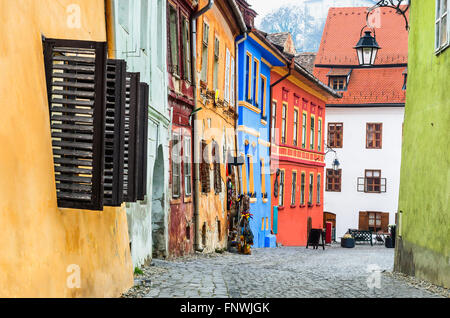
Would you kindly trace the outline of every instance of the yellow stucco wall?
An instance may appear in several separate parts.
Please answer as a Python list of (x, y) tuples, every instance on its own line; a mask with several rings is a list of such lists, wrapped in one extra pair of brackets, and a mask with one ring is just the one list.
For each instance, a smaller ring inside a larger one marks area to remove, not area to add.
[[(0, 248), (0, 297), (111, 297), (118, 296), (133, 284), (133, 273), (128, 241), (127, 222), (124, 209), (108, 208), (101, 212), (64, 209), (57, 208), (45, 77), (41, 37), (85, 40), (106, 41), (104, 0), (0, 0), (0, 112), (2, 117), (0, 123)], [(79, 4), (82, 28), (69, 28), (67, 7), (71, 4)], [(66, 270), (73, 263), (80, 267), (81, 288), (68, 288), (67, 281), (71, 274)]]
[[(230, 56), (236, 60), (235, 53), (235, 44), (234, 39), (238, 34), (233, 32), (232, 28), (225, 19), (225, 13), (221, 11), (216, 3), (213, 7), (197, 20), (197, 63), (196, 67), (197, 73), (197, 78), (200, 78), (202, 63), (202, 52), (203, 24), (205, 20), (209, 27), (208, 65), (207, 80), (207, 90), (213, 90), (214, 54), (215, 36), (220, 40), (220, 45), (218, 73), (218, 80), (219, 98), (224, 100), (224, 91), (226, 60), (226, 47), (230, 52)], [(227, 247), (227, 226), (226, 189), (226, 166), (221, 163), (222, 191), (220, 194), (215, 194), (214, 188), (213, 167), (211, 163), (211, 168), (210, 179), (211, 183), (210, 192), (206, 194), (201, 192), (201, 183), (198, 190), (199, 192), (199, 232), (200, 244), (204, 252), (212, 252), (216, 249), (222, 249)], [(235, 139), (234, 130), (235, 124), (234, 117), (228, 113), (224, 112), (224, 108), (218, 107), (214, 107), (212, 103), (208, 102), (205, 105), (200, 95), (200, 89), (198, 89), (198, 103), (196, 107), (203, 109), (198, 113), (197, 120), (202, 122), (203, 128), (198, 133), (211, 145), (212, 140), (216, 141), (219, 145), (221, 159), (222, 158), (223, 140), (223, 131), (225, 127), (227, 143), (231, 150), (235, 150)], [(207, 226), (206, 237), (206, 244), (202, 245), (202, 227), (205, 222)], [(203, 8), (209, 2), (206, 0), (199, 0), (199, 8)], [(208, 131), (208, 120), (210, 120), (212, 130)], [(218, 221), (220, 221), (220, 235), (219, 237)], [(227, 14), (231, 14), (230, 10)]]

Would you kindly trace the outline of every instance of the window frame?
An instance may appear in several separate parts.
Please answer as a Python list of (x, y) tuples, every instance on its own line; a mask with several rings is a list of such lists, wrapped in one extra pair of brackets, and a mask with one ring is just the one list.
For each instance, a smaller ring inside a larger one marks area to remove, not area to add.
[(307, 113), (305, 110), (302, 114), (302, 148), (305, 149), (307, 148), (307, 144), (306, 146), (307, 140), (307, 130), (308, 132), (307, 125), (307, 120), (308, 118)]
[(322, 130), (323, 122), (321, 117), (318, 118), (317, 127), (318, 132), (317, 143), (317, 151), (322, 151)]
[(252, 80), (251, 82), (252, 76), (252, 66), (253, 62), (251, 53), (247, 51), (246, 53), (245, 68), (246, 84), (246, 88), (245, 92), (246, 96), (245, 98), (247, 102), (251, 102), (252, 90)]
[[(174, 131), (172, 131), (172, 167), (171, 171), (172, 181), (172, 198), (177, 199), (181, 198), (181, 181), (182, 177), (181, 166), (181, 151), (182, 147), (181, 143), (182, 139), (181, 137), (181, 133)], [(175, 172), (176, 171), (175, 167), (178, 166), (178, 174), (176, 177)], [(176, 146), (179, 148), (179, 152), (174, 151)], [(178, 194), (175, 190), (176, 185), (178, 186)], [(174, 142), (177, 141), (176, 143)], [(175, 181), (178, 180), (177, 182)]]
[[(329, 147), (334, 148), (343, 148), (343, 132), (344, 126), (343, 122), (331, 122), (333, 123), (328, 123), (327, 136), (327, 142)], [(340, 141), (340, 145), (336, 144)], [(340, 128), (340, 131), (338, 131), (338, 128)], [(334, 137), (332, 141), (332, 136), (334, 136)]]
[[(169, 65), (168, 69), (170, 73), (176, 76), (180, 76), (181, 65), (180, 64), (180, 46), (179, 17), (180, 13), (178, 7), (173, 5), (169, 3), (167, 12), (168, 16), (168, 24), (169, 50), (170, 54)], [(172, 9), (175, 14), (176, 19), (174, 27), (174, 34), (172, 34), (172, 23), (173, 25), (172, 16)], [(176, 45), (175, 49), (173, 46), (173, 42), (175, 40)], [(175, 39), (171, 38), (175, 35)], [(176, 65), (173, 64), (176, 60)]]
[(187, 198), (188, 197), (192, 196), (192, 146), (192, 141), (191, 136), (184, 136), (183, 139), (183, 162), (184, 190), (184, 194)]
[(259, 107), (259, 78), (260, 80), (259, 73), (259, 68), (260, 68), (258, 59), (254, 57), (253, 60), (253, 65), (254, 70), (252, 78), (252, 83), (254, 88), (251, 97), (252, 95), (252, 100), (253, 104), (257, 107)]
[(321, 175), (319, 172), (316, 177), (316, 205), (320, 205), (321, 203)]
[[(326, 169), (326, 186), (325, 191), (328, 192), (341, 192), (342, 180), (342, 169), (340, 169), (336, 171), (333, 169)], [(333, 181), (329, 182), (329, 178), (333, 179), (331, 180)], [(331, 171), (331, 176), (330, 174)]]
[(306, 201), (305, 200), (306, 179), (306, 173), (303, 171), (302, 170), (301, 177), (301, 189), (300, 193), (301, 193), (300, 201), (300, 205), (303, 206), (304, 206)]
[[(386, 178), (382, 178), (382, 174), (380, 169), (366, 169), (364, 172), (364, 177), (360, 177), (358, 178), (357, 187), (357, 192), (372, 193), (386, 193), (387, 191), (387, 180)], [(371, 182), (369, 185), (368, 179), (379, 179), (378, 185), (376, 182)], [(377, 177), (373, 176), (376, 172), (380, 175)], [(373, 186), (373, 189), (369, 191), (369, 186)], [(379, 186), (379, 190), (375, 190), (375, 186)], [(372, 176), (368, 176), (368, 173), (372, 173)], [(363, 190), (361, 190), (361, 187), (363, 187)]]
[(298, 108), (294, 107), (293, 120), (293, 144), (294, 146), (298, 146), (298, 126), (299, 116), (299, 112)]
[(297, 177), (297, 171), (295, 170), (293, 170), (292, 173), (291, 191), (291, 206), (295, 206), (296, 202), (296, 195)]
[[(210, 31), (210, 27), (206, 20), (203, 21), (202, 38), (202, 54), (201, 59), (202, 57), (201, 65), (200, 80), (207, 84), (208, 82), (208, 69), (209, 43)], [(205, 39), (205, 30), (207, 30), (207, 34)]]
[[(335, 90), (338, 91), (346, 91), (347, 89), (347, 77), (345, 76), (330, 76), (329, 79), (329, 86)], [(337, 81), (337, 85), (335, 85), (336, 83)], [(342, 80), (342, 84), (341, 82)]]
[(267, 94), (266, 96), (267, 90), (267, 77), (262, 74), (260, 74), (261, 87), (260, 92), (261, 90), (261, 98), (262, 100), (260, 101), (261, 107), (261, 115), (263, 119), (266, 118), (266, 106)]
[(272, 139), (272, 143), (275, 143), (276, 136), (276, 123), (277, 105), (277, 100), (274, 100), (273, 98), (271, 105), (272, 109), (271, 110), (271, 119)]
[(313, 205), (314, 183), (314, 173), (310, 173), (309, 176), (309, 185), (308, 202), (308, 206), (312, 206)]
[(281, 135), (281, 142), (282, 144), (286, 144), (287, 140), (287, 112), (288, 104), (285, 102), (283, 102), (282, 107), (282, 125), (281, 130), (282, 128)]
[(285, 188), (284, 190), (285, 182), (285, 171), (286, 170), (282, 169), (280, 171), (280, 184), (279, 201), (279, 205), (280, 207), (284, 207), (284, 196)]
[[(450, 25), (449, 20), (450, 4), (448, 0), (436, 0), (435, 3), (435, 54), (438, 55), (450, 46)], [(447, 30), (445, 30), (447, 34), (446, 43), (441, 43), (441, 23), (445, 16), (447, 26)], [(441, 12), (444, 2), (447, 7), (447, 12)]]
[[(382, 149), (383, 131), (383, 123), (366, 123), (366, 149)], [(373, 135), (373, 144), (371, 147), (369, 144), (369, 135)], [(380, 134), (380, 138), (378, 140), (376, 137), (377, 132), (378, 133)], [(377, 125), (380, 125), (380, 130), (376, 130)], [(369, 131), (369, 127), (373, 127), (373, 131)], [(378, 144), (379, 141), (379, 146)]]
[[(191, 48), (190, 26), (190, 22), (188, 17), (181, 12), (181, 17), (182, 22), (181, 29), (181, 34), (183, 41), (182, 46), (183, 44), (183, 54), (182, 58), (183, 64), (183, 79), (190, 83), (192, 82)], [(184, 33), (187, 32), (187, 34)]]
[(314, 150), (315, 148), (315, 132), (316, 130), (315, 125), (316, 127), (315, 119), (315, 115), (311, 114), (310, 119), (310, 150)]

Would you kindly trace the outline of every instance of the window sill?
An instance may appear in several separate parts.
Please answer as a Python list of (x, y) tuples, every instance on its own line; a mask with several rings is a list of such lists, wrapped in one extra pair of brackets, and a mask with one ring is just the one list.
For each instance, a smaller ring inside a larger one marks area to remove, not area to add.
[(278, 208), (279, 212), (280, 210), (284, 210), (285, 209), (284, 206), (279, 206)]
[(178, 205), (182, 203), (182, 202), (181, 198), (173, 198), (172, 200), (171, 198), (170, 204), (173, 205)]
[(184, 199), (184, 203), (191, 203), (192, 201), (192, 197), (190, 194), (188, 197), (187, 195)]
[(255, 198), (254, 198), (250, 199), (250, 201), (251, 205), (252, 203), (256, 203), (257, 201), (257, 199)]
[(318, 207), (322, 206), (321, 205), (320, 203), (315, 205)]
[(262, 202), (264, 203), (268, 203), (268, 199), (263, 199)]
[(449, 43), (435, 50), (435, 55), (438, 56), (448, 48), (450, 47), (450, 41)]
[(296, 205), (290, 205), (290, 208), (296, 208)]
[(307, 205), (302, 204), (298, 206), (301, 208), (307, 207), (305, 206)]

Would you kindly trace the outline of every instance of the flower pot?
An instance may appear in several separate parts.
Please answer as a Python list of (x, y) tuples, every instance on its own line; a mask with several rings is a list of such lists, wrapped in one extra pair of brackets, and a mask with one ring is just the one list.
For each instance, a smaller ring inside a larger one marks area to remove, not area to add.
[(394, 246), (392, 238), (389, 236), (385, 238), (385, 247), (388, 248), (393, 248), (396, 246)]
[(352, 238), (341, 238), (341, 247), (346, 248), (354, 248), (355, 246), (355, 240)]

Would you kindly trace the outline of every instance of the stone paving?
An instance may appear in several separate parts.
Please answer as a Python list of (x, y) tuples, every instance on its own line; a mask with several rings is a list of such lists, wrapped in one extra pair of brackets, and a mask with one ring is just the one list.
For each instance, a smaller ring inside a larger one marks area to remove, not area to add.
[(281, 298), (330, 297), (334, 298), (413, 297), (441, 297), (424, 289), (417, 288), (385, 273), (392, 271), (393, 266), (394, 250), (380, 246), (358, 245), (352, 249), (345, 249), (338, 246), (327, 247), (325, 251), (320, 248), (316, 250), (299, 247), (284, 247), (273, 249), (252, 249), (252, 255), (242, 255), (227, 253), (210, 256), (195, 256), (191, 258), (171, 261), (153, 260), (153, 264), (159, 273), (151, 276), (151, 288), (146, 297), (170, 298), (174, 297), (217, 298)]

